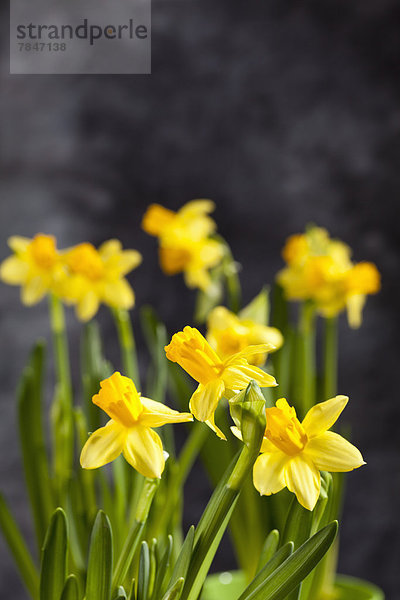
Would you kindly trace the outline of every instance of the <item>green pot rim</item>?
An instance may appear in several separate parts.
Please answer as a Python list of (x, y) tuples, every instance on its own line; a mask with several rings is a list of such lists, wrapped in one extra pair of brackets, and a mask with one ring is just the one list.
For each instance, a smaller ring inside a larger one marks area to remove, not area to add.
[[(354, 600), (385, 600), (384, 592), (377, 586), (365, 580), (345, 575), (337, 575), (335, 582), (335, 588), (344, 592), (343, 600), (352, 600), (354, 597)], [(352, 595), (347, 596), (346, 593), (351, 593)], [(354, 594), (358, 594), (355, 598)]]
[[(385, 596), (382, 590), (375, 585), (365, 580), (350, 576), (344, 575), (337, 575), (335, 582), (335, 588), (340, 594), (336, 600), (385, 600)], [(220, 579), (225, 573), (216, 573), (208, 576), (203, 591), (202, 600), (220, 600), (226, 597), (232, 598), (231, 594), (240, 594), (246, 586), (243, 573), (240, 571), (225, 572), (229, 581), (229, 574), (232, 580), (224, 584)], [(224, 590), (225, 594), (221, 595)]]

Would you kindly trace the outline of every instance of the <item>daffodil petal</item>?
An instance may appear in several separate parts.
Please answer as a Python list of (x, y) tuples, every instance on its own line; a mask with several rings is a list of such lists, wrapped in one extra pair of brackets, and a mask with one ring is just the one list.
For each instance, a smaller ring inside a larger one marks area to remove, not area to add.
[(234, 436), (240, 440), (241, 441), (243, 441), (242, 434), (239, 428), (235, 426), (231, 426), (230, 429)]
[(175, 423), (192, 421), (193, 417), (191, 413), (180, 413), (159, 402), (143, 397), (141, 397), (141, 402), (144, 408), (144, 409), (140, 416), (140, 424), (149, 427), (158, 427), (168, 423)]
[(333, 472), (346, 472), (357, 468), (365, 464), (362, 456), (359, 450), (352, 444), (338, 434), (330, 431), (327, 431), (321, 435), (309, 440), (304, 452), (312, 461), (315, 465), (317, 469)]
[(111, 239), (104, 242), (100, 245), (98, 250), (100, 254), (101, 254), (103, 258), (108, 258), (115, 255), (119, 254), (122, 250), (122, 246), (121, 242), (117, 239)]
[(214, 413), (219, 401), (223, 395), (225, 388), (224, 382), (220, 379), (215, 379), (205, 385), (201, 384), (200, 383), (190, 400), (190, 410), (197, 420), (202, 421), (208, 421)]
[(110, 420), (107, 425), (97, 430), (89, 437), (82, 450), (80, 458), (81, 466), (86, 469), (94, 469), (102, 466), (117, 458), (121, 453), (124, 446), (126, 435), (126, 429), (112, 420)]
[(209, 419), (205, 421), (205, 422), (219, 438), (225, 441), (227, 439), (225, 435), (222, 431), (215, 423), (215, 415), (213, 414)]
[(128, 309), (133, 307), (135, 299), (134, 293), (130, 285), (126, 279), (118, 279), (120, 280), (113, 281), (106, 284), (104, 288), (104, 302), (114, 307)]
[(347, 315), (349, 324), (352, 329), (356, 329), (360, 327), (362, 322), (362, 313), (366, 300), (366, 296), (362, 294), (355, 294), (350, 296), (349, 296), (346, 302)]
[(210, 276), (205, 268), (187, 268), (184, 273), (185, 283), (190, 288), (198, 288), (204, 291), (208, 288), (211, 283)]
[(119, 260), (119, 265), (121, 270), (121, 274), (124, 275), (128, 273), (132, 270), (136, 268), (142, 261), (142, 256), (139, 251), (133, 250), (126, 250), (121, 253)]
[(240, 364), (230, 364), (223, 372), (223, 378), (227, 389), (238, 390), (245, 389), (251, 380), (255, 380), (261, 387), (272, 387), (277, 385), (275, 378), (256, 366), (249, 365), (246, 363)]
[[(264, 435), (261, 445), (260, 452), (263, 453), (271, 453), (282, 452), (269, 440)], [(230, 429), (235, 437), (242, 441), (242, 434), (239, 428), (233, 425)]]
[(280, 449), (271, 442), (268, 438), (264, 436), (261, 445), (260, 452), (264, 453), (265, 452), (272, 453), (276, 452), (280, 452)]
[(4, 260), (1, 264), (0, 269), (0, 277), (5, 283), (13, 285), (18, 285), (24, 282), (26, 278), (29, 268), (27, 263), (16, 256), (10, 256)]
[(29, 245), (32, 241), (31, 239), (21, 236), (10, 236), (7, 241), (9, 246), (14, 252), (19, 253), (25, 252)]
[(287, 462), (284, 473), (285, 483), (289, 490), (295, 494), (299, 503), (305, 508), (309, 510), (313, 510), (320, 494), (320, 487), (321, 483), (320, 474), (318, 470), (311, 461), (302, 454), (293, 457)]
[(99, 306), (99, 299), (94, 291), (90, 290), (81, 298), (77, 305), (77, 315), (79, 319), (83, 321), (87, 321), (94, 317), (98, 310)]
[(336, 421), (345, 407), (348, 401), (348, 396), (339, 395), (338, 396), (316, 405), (310, 409), (303, 420), (302, 425), (307, 434), (308, 438), (313, 438), (327, 431)]
[(123, 451), (125, 459), (140, 473), (145, 477), (154, 478), (160, 478), (165, 466), (165, 461), (161, 439), (157, 433), (148, 427), (137, 425), (129, 430)]
[(44, 296), (48, 290), (48, 287), (45, 282), (43, 278), (39, 277), (35, 277), (27, 282), (23, 286), (21, 290), (21, 299), (24, 304), (28, 305), (32, 305), (40, 301)]
[(288, 458), (283, 452), (275, 452), (273, 453), (264, 453), (259, 456), (256, 461), (253, 468), (253, 482), (255, 487), (261, 495), (270, 495), (278, 492), (285, 487), (285, 466), (288, 462)]
[(225, 363), (228, 367), (231, 363), (235, 363), (238, 360), (243, 359), (247, 359), (255, 355), (262, 353), (266, 353), (276, 348), (270, 343), (263, 343), (261, 344), (250, 345), (245, 348), (239, 352), (228, 358)]

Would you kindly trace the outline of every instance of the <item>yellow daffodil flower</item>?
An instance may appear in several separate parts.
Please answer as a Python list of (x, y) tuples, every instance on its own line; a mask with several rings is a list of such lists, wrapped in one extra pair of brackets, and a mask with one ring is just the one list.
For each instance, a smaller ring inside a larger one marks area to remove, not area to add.
[[(276, 328), (266, 326), (246, 318), (241, 318), (223, 306), (217, 306), (210, 313), (207, 322), (207, 340), (220, 357), (224, 359), (243, 350), (250, 345), (265, 344), (272, 346), (271, 352), (279, 349), (283, 343), (283, 337), (280, 331)], [(247, 359), (250, 364), (259, 366), (265, 363), (268, 353), (255, 354)]]
[(377, 293), (380, 288), (380, 275), (375, 265), (368, 262), (362, 262), (355, 265), (351, 260), (351, 249), (341, 241), (331, 239), (324, 228), (312, 227), (304, 234), (297, 234), (289, 238), (283, 250), (283, 257), (288, 266), (278, 273), (277, 280), (284, 289), (286, 297), (290, 300), (312, 300), (321, 314), (326, 317), (336, 316), (342, 309), (347, 309), (349, 323), (351, 327), (357, 327), (361, 325), (362, 311), (367, 295)]
[(37, 303), (49, 292), (53, 292), (58, 280), (62, 275), (63, 270), (61, 258), (57, 250), (55, 237), (39, 233), (33, 239), (17, 236), (9, 238), (8, 243), (14, 254), (3, 261), (0, 267), (0, 278), (8, 284), (21, 286), (21, 299), (24, 304), (29, 305)]
[(222, 397), (228, 393), (236, 393), (246, 388), (250, 381), (254, 380), (262, 387), (271, 387), (277, 385), (274, 378), (259, 368), (249, 364), (249, 359), (255, 355), (270, 351), (271, 346), (267, 344), (252, 345), (222, 360), (202, 335), (196, 328), (186, 326), (182, 331), (174, 334), (169, 345), (164, 348), (168, 359), (179, 364), (189, 375), (199, 383), (197, 388), (190, 400), (190, 410), (198, 420), (204, 422), (222, 439), (226, 439), (221, 430), (215, 425), (214, 414), (218, 404)]
[(139, 265), (141, 261), (141, 254), (135, 250), (122, 250), (122, 244), (117, 240), (109, 240), (101, 245), (98, 251), (91, 243), (82, 243), (64, 252), (64, 261), (67, 267), (68, 273), (60, 287), (60, 294), (65, 301), (76, 304), (78, 318), (84, 321), (91, 319), (96, 313), (101, 302), (111, 307), (116, 308), (130, 309), (134, 304), (135, 299), (133, 290), (124, 276), (130, 271)]
[(82, 467), (86, 469), (94, 469), (102, 466), (114, 460), (122, 453), (129, 464), (145, 477), (154, 478), (160, 478), (165, 466), (165, 460), (162, 443), (159, 436), (153, 429), (168, 423), (189, 422), (194, 419), (190, 413), (180, 413), (158, 402), (143, 397), (138, 393), (132, 380), (117, 372), (100, 383), (101, 389), (92, 399), (93, 403), (103, 409), (111, 418), (106, 425), (91, 434), (82, 450), (80, 460)]
[(186, 204), (176, 213), (157, 204), (151, 205), (145, 213), (142, 223), (142, 228), (151, 235), (158, 237), (159, 241), (159, 250), (161, 269), (168, 275), (175, 275), (183, 271), (187, 287), (197, 287), (203, 290), (207, 289), (211, 282), (208, 270), (220, 262), (224, 254), (224, 247), (222, 243), (209, 237), (216, 229), (216, 224), (209, 214), (215, 208), (214, 203), (208, 200), (195, 200)]
[[(338, 434), (328, 431), (336, 421), (348, 402), (348, 397), (340, 395), (316, 405), (309, 410), (301, 424), (298, 419), (294, 408), (289, 406), (284, 397), (278, 400), (275, 407), (266, 409), (266, 429), (259, 456), (254, 464), (253, 481), (255, 488), (263, 495), (275, 494), (285, 487), (295, 494), (299, 503), (308, 510), (313, 510), (319, 497), (321, 484), (320, 471), (341, 472), (351, 471), (365, 464), (362, 456), (357, 448)], [(231, 429), (237, 437), (241, 437), (240, 431), (235, 426)]]

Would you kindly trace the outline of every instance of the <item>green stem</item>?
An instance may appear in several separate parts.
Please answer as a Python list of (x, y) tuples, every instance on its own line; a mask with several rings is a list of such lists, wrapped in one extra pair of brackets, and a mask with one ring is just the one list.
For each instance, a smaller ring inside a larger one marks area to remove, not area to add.
[(251, 470), (258, 455), (261, 442), (260, 436), (255, 436), (258, 442), (250, 449), (244, 445), (238, 458), (228, 469), (215, 490), (206, 508), (196, 529), (193, 550), (190, 564), (181, 598), (181, 600), (194, 600), (198, 598), (207, 573), (223, 534), (227, 526), (244, 483)]
[(337, 393), (338, 363), (338, 321), (337, 317), (332, 317), (324, 319), (324, 354), (323, 359), (324, 363), (323, 380), (323, 388), (322, 390), (323, 396), (322, 400), (326, 400), (334, 397)]
[(315, 330), (315, 310), (313, 304), (305, 301), (301, 306), (299, 318), (299, 346), (298, 350), (299, 354), (296, 358), (299, 362), (299, 368), (298, 377), (299, 383), (298, 396), (296, 400), (301, 411), (303, 417), (315, 403), (315, 385), (316, 379), (315, 346), (316, 339)]
[(118, 334), (121, 350), (123, 367), (126, 375), (132, 379), (139, 390), (140, 390), (139, 370), (137, 360), (136, 346), (130, 316), (128, 310), (112, 308), (111, 310), (114, 318)]
[(72, 391), (68, 345), (65, 324), (64, 308), (60, 299), (52, 293), (49, 297), (50, 301), (50, 320), (52, 332), (55, 357), (55, 365), (57, 382), (61, 390), (63, 399), (68, 406), (72, 406)]
[(136, 508), (135, 520), (126, 539), (114, 572), (112, 588), (115, 589), (124, 582), (143, 531), (152, 502), (159, 483), (159, 479), (146, 479)]
[(54, 349), (56, 378), (57, 383), (55, 396), (51, 410), (52, 431), (54, 454), (53, 468), (55, 477), (55, 489), (58, 496), (57, 502), (61, 506), (66, 506), (68, 483), (72, 473), (74, 454), (74, 426), (73, 401), (67, 335), (65, 325), (64, 306), (59, 298), (52, 294), (48, 297), (50, 301), (50, 320), (52, 332)]

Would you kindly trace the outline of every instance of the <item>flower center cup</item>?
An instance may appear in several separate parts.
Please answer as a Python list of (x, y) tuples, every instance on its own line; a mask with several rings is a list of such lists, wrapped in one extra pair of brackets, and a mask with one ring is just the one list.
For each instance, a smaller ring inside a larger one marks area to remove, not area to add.
[(67, 259), (69, 268), (73, 273), (80, 274), (94, 281), (99, 279), (102, 277), (104, 270), (103, 263), (95, 247), (88, 243), (83, 243), (74, 248), (69, 254)]
[(30, 251), (34, 261), (40, 267), (46, 270), (51, 269), (55, 264), (57, 260), (56, 240), (51, 236), (41, 235), (40, 234), (35, 236), (30, 245)]
[(266, 409), (266, 413), (267, 423), (265, 435), (275, 446), (288, 455), (294, 456), (303, 450), (307, 443), (308, 439), (303, 427), (296, 416), (295, 410), (287, 405), (285, 406), (280, 400), (276, 401), (278, 406)]

